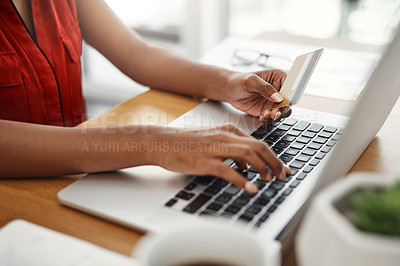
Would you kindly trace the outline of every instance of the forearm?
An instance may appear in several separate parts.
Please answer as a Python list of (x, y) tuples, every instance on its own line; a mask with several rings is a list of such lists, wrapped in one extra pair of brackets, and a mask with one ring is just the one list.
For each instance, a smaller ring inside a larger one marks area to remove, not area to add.
[(221, 89), (227, 84), (227, 79), (231, 71), (224, 69), (195, 62), (161, 48), (150, 45), (145, 42), (135, 33), (127, 28), (111, 10), (107, 6), (102, 0), (79, 0), (78, 4), (79, 18), (84, 38), (88, 43), (98, 50), (123, 72), (134, 80), (144, 85), (154, 88), (163, 89), (176, 92), (219, 100), (223, 100), (224, 93), (221, 93)]
[(92, 128), (88, 129), (78, 128), (66, 128), (37, 125), (0, 120), (0, 178), (57, 176), (61, 175), (114, 170), (127, 167), (147, 164), (151, 163), (148, 154), (139, 149), (139, 143), (147, 143), (148, 134), (141, 134), (142, 128), (131, 126), (127, 128), (122, 127), (106, 128)]

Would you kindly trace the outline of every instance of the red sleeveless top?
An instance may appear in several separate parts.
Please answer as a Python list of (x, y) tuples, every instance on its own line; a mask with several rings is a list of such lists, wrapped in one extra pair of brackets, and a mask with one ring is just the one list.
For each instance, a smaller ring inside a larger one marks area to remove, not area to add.
[(61, 126), (74, 126), (85, 120), (85, 105), (82, 93), (81, 82), (81, 65), (80, 60), (82, 45), (82, 38), (78, 20), (76, 4), (74, 0), (31, 0), (33, 34), (31, 36), (11, 0), (1, 0), (0, 5), (0, 119)]

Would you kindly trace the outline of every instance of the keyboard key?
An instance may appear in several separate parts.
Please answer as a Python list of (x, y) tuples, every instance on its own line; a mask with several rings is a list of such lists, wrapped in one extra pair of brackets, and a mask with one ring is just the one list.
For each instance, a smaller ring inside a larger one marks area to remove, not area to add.
[(314, 138), (316, 135), (317, 134), (309, 131), (305, 131), (307, 132), (304, 132), (301, 136), (309, 138)]
[(276, 203), (278, 204), (282, 203), (285, 199), (286, 198), (282, 196), (280, 197), (276, 200)]
[(296, 188), (300, 183), (300, 181), (299, 180), (295, 180), (290, 184), (290, 188)]
[(188, 191), (195, 189), (193, 188), (197, 187), (197, 184), (193, 183), (188, 184), (185, 188), (185, 190), (190, 190)]
[(269, 208), (267, 211), (267, 212), (271, 213), (275, 211), (277, 208), (277, 206), (275, 205), (273, 205), (270, 207)]
[(238, 198), (241, 199), (250, 199), (257, 195), (258, 194), (255, 194), (244, 191)]
[(268, 213), (263, 215), (262, 215), (259, 220), (260, 222), (264, 222), (269, 218), (269, 214)]
[(285, 181), (286, 184), (288, 182), (292, 179), (293, 175), (292, 175), (287, 175)]
[(293, 168), (289, 169), (291, 170), (291, 175), (294, 176), (296, 175), (299, 170), (300, 169)]
[(228, 194), (230, 195), (234, 195), (238, 193), (241, 189), (233, 185), (231, 185), (223, 192)]
[(237, 206), (241, 206), (241, 207), (247, 204), (250, 200), (250, 199), (237, 198), (232, 204), (232, 205)]
[(311, 166), (315, 166), (321, 161), (317, 159), (314, 159), (310, 161), (309, 165)]
[(287, 125), (292, 126), (296, 124), (298, 122), (294, 119), (290, 118), (285, 118), (287, 119), (284, 119), (282, 123), (285, 125)]
[(266, 182), (260, 181), (255, 181), (257, 182), (252, 183), (257, 186), (260, 191), (263, 187), (264, 189), (265, 183)]
[(219, 211), (222, 207), (222, 205), (214, 203), (212, 203), (206, 208), (208, 211), (215, 212)]
[(307, 175), (306, 173), (300, 173), (297, 177), (296, 179), (299, 180), (304, 180)]
[(333, 133), (337, 131), (339, 129), (330, 126), (326, 126), (324, 129), (324, 131), (331, 133)]
[(269, 203), (269, 199), (264, 198), (260, 197), (254, 201), (254, 204), (258, 205), (263, 206), (267, 205)]
[(204, 192), (209, 194), (211, 195), (215, 195), (219, 193), (220, 189), (212, 186), (207, 187), (204, 191)]
[(279, 157), (282, 161), (286, 163), (290, 162), (293, 158), (293, 156), (285, 154), (283, 154), (280, 156)]
[(299, 150), (298, 149), (288, 148), (285, 152), (285, 154), (293, 156), (297, 155), (299, 152)]
[(250, 181), (254, 179), (255, 178), (257, 174), (251, 171), (250, 172), (248, 171), (244, 171), (240, 173), (246, 178), (246, 179)]
[(206, 194), (201, 194), (196, 198), (189, 204), (183, 209), (183, 211), (191, 213), (194, 213), (199, 209), (206, 203), (211, 199), (211, 196), (205, 195)]
[(337, 134), (342, 135), (344, 133), (344, 129), (342, 128), (340, 128), (337, 133)]
[(281, 124), (278, 128), (279, 130), (288, 131), (291, 127), (291, 126), (283, 124)]
[(194, 182), (195, 182), (202, 185), (207, 185), (211, 183), (215, 178), (211, 176), (200, 176), (196, 178)]
[(271, 146), (270, 147), (275, 143), (271, 141), (263, 141), (269, 145), (267, 146)]
[(300, 137), (298, 138), (297, 138), (296, 142), (303, 143), (303, 144), (307, 144), (312, 140), (310, 138), (304, 137)]
[(310, 173), (313, 169), (313, 167), (308, 165), (309, 166), (306, 166), (303, 170), (304, 173)]
[(314, 157), (317, 159), (321, 160), (325, 157), (326, 153), (321, 152), (319, 153)]
[(301, 169), (305, 164), (306, 163), (299, 161), (295, 160), (289, 165), (290, 168), (294, 167), (293, 168)]
[(334, 140), (338, 141), (340, 139), (341, 135), (338, 133), (336, 133), (332, 138), (332, 140)]
[(322, 149), (320, 148), (324, 145), (314, 142), (312, 142), (306, 147), (317, 150)]
[(270, 135), (268, 136), (262, 141), (267, 142), (273, 143), (279, 139), (281, 137), (275, 136)]
[(195, 194), (189, 192), (181, 191), (177, 194), (176, 193), (176, 197), (184, 200), (188, 200), (192, 198)]
[(165, 203), (165, 206), (170, 207), (174, 205), (177, 201), (176, 199), (170, 199), (169, 201)]
[(271, 134), (270, 132), (270, 136), (275, 136), (279, 138), (279, 137), (283, 136), (286, 132), (286, 131), (278, 129), (274, 130)]
[(282, 195), (287, 196), (291, 194), (293, 190), (292, 188), (287, 188), (283, 193)]
[(307, 148), (305, 149), (300, 153), (310, 156), (311, 156), (315, 155), (317, 151), (312, 149)]
[(255, 206), (251, 206), (246, 210), (246, 214), (249, 214), (253, 215), (253, 216), (258, 214), (261, 210), (261, 208)]
[(303, 162), (308, 162), (311, 158), (312, 157), (302, 154), (300, 154), (297, 158), (296, 156), (296, 160)]
[(333, 134), (333, 133), (328, 132), (324, 130), (324, 131), (321, 132), (317, 135), (320, 137), (326, 138), (330, 138)]
[(277, 193), (277, 191), (270, 188), (267, 188), (260, 196), (260, 198), (267, 199), (269, 200), (274, 197)]
[(291, 129), (293, 130), (288, 131), (287, 134), (291, 136), (298, 137), (301, 133), (301, 131), (295, 130)]
[(295, 136), (286, 135), (282, 137), (281, 140), (284, 140), (289, 142), (293, 142), (296, 138)]
[(269, 128), (268, 124), (263, 124), (263, 125), (259, 127), (256, 131), (255, 131), (250, 135), (257, 139), (263, 139), (265, 135), (269, 132), (270, 128)]
[(217, 202), (226, 203), (230, 201), (232, 197), (231, 196), (231, 195), (223, 193), (220, 195), (215, 199)]
[(207, 211), (202, 211), (204, 212), (199, 213), (199, 216), (211, 216), (214, 214), (211, 214), (211, 213)]
[(298, 149), (300, 150), (304, 148), (305, 146), (305, 144), (297, 142), (295, 142), (289, 147), (291, 148)]
[(216, 179), (214, 183), (212, 185), (213, 187), (221, 189), (228, 185), (229, 183), (229, 182), (222, 179)]
[(239, 219), (239, 220), (244, 222), (248, 222), (252, 221), (253, 217), (251, 216), (249, 216), (245, 214), (244, 214), (240, 216)]
[(275, 153), (277, 155), (281, 154), (284, 150), (284, 148), (278, 147), (276, 145), (272, 147), (272, 149)]
[(277, 182), (275, 181), (268, 187), (276, 191), (278, 191), (282, 189), (285, 185), (285, 183), (281, 182)]
[(225, 211), (220, 215), (227, 218), (232, 218), (230, 217), (234, 216), (234, 214), (230, 212)]
[(285, 148), (289, 146), (290, 144), (290, 142), (282, 140), (278, 141), (275, 145), (275, 147)]
[(328, 153), (331, 149), (331, 147), (326, 146), (322, 148), (321, 151), (321, 152)]
[(320, 144), (323, 144), (327, 142), (327, 139), (325, 138), (320, 137), (316, 137), (313, 141)]
[(303, 121), (299, 121), (293, 128), (293, 129), (303, 131), (312, 124), (309, 122)]
[(326, 145), (330, 147), (332, 147), (338, 142), (334, 140), (329, 140), (331, 141), (328, 141)]
[(234, 214), (238, 213), (240, 210), (241, 209), (236, 206), (232, 206), (232, 205), (230, 206), (224, 211), (227, 212)]
[(308, 131), (316, 133), (320, 132), (323, 127), (323, 126), (319, 124), (313, 123), (313, 125), (312, 123), (308, 129)]

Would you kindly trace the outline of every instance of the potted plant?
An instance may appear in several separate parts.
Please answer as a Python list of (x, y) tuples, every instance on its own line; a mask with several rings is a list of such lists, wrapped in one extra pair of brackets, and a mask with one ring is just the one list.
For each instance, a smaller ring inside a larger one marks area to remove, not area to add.
[(353, 265), (400, 265), (400, 179), (393, 176), (386, 176), (378, 174), (355, 173), (333, 184), (323, 190), (314, 198), (302, 223), (296, 239), (296, 249), (300, 265), (308, 266), (319, 265)]

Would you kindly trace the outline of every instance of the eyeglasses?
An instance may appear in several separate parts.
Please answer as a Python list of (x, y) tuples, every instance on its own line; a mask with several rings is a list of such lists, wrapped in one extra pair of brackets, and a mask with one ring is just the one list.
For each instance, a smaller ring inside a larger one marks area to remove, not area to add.
[(292, 64), (292, 60), (282, 56), (266, 54), (255, 50), (245, 49), (236, 49), (231, 59), (231, 64), (234, 66), (250, 66), (248, 67), (254, 66), (261, 67), (267, 69), (280, 69), (288, 71)]

